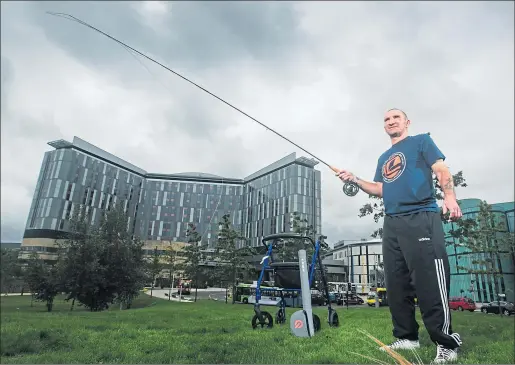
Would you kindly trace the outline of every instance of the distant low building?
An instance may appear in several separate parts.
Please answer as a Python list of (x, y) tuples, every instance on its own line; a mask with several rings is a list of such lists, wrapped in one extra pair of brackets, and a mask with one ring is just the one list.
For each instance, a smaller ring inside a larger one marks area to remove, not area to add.
[(341, 241), (335, 244), (333, 249), (325, 257), (326, 262), (332, 261), (342, 262), (342, 267), (345, 267), (346, 273), (346, 277), (348, 281), (356, 285), (357, 291), (363, 294), (368, 293), (371, 287), (375, 285), (374, 278), (374, 272), (382, 261), (382, 241), (378, 239), (370, 240), (363, 239), (352, 241)]
[(0, 248), (2, 249), (19, 250), (20, 250), (21, 244), (21, 242), (1, 242), (0, 244)]

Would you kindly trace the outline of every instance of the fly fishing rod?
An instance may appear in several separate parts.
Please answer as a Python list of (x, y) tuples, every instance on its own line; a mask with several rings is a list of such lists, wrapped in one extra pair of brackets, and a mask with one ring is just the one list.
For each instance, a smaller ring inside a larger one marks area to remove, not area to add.
[[(156, 64), (179, 77), (212, 96), (228, 106), (232, 108), (275, 134), (303, 151), (331, 169), (334, 173), (339, 174), (341, 170), (329, 164), (281, 134), (238, 108), (199, 85), (161, 63), (130, 46), (110, 35), (87, 23), (71, 15), (64, 13), (46, 12), (53, 16), (65, 18), (65, 19), (76, 22), (97, 32), (117, 43), (123, 47), (143, 57)], [(349, 196), (355, 196), (359, 190), (359, 186), (354, 182), (348, 181), (343, 184), (343, 192)]]

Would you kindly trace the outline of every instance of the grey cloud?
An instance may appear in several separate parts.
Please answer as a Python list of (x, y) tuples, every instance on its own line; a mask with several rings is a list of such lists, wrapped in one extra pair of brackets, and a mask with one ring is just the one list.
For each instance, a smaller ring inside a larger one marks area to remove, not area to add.
[(11, 226), (8, 224), (4, 224), (4, 222), (2, 222), (2, 226), (1, 239), (2, 242), (21, 242), (23, 235), (23, 230), (20, 230), (20, 225), (18, 224), (14, 225), (16, 226)]
[(93, 63), (118, 62), (119, 53), (113, 50), (115, 43), (86, 28), (48, 15), (44, 11), (64, 12), (77, 17), (138, 48), (143, 48), (178, 67), (186, 66), (191, 69), (217, 67), (227, 62), (249, 55), (257, 59), (266, 59), (291, 55), (291, 49), (301, 43), (303, 37), (295, 31), (295, 14), (292, 6), (287, 3), (249, 3), (241, 4), (233, 2), (171, 2), (172, 9), (166, 17), (166, 22), (171, 35), (161, 36), (142, 23), (139, 16), (130, 3), (118, 2), (36, 2), (25, 5), (31, 20), (43, 28), (46, 34), (54, 41), (80, 59)]
[(7, 104), (9, 95), (9, 87), (14, 80), (15, 75), (14, 72), (14, 68), (12, 64), (8, 58), (2, 56), (1, 59), (1, 87), (0, 91), (1, 95), (1, 106), (2, 106), (1, 110), (2, 116), (7, 108)]
[[(198, 108), (199, 100), (207, 97), (182, 80), (144, 59), (135, 60), (129, 53), (112, 41), (81, 25), (48, 15), (46, 11), (70, 13), (96, 26), (157, 58), (178, 71), (182, 69), (185, 76), (203, 84), (203, 77), (196, 70), (206, 71), (234, 64), (238, 59), (250, 57), (269, 66), (274, 73), (278, 64), (288, 64), (302, 41), (302, 34), (296, 31), (294, 7), (287, 3), (254, 3), (240, 4), (232, 2), (172, 2), (172, 12), (167, 14), (165, 22), (170, 29), (170, 36), (160, 36), (141, 22), (137, 13), (131, 5), (123, 2), (35, 2), (22, 4), (16, 9), (42, 28), (49, 39), (91, 67), (111, 70), (121, 75), (129, 85), (145, 80), (167, 94), (172, 88), (176, 96), (170, 94), (170, 98), (192, 106), (183, 105), (183, 114), (178, 116), (176, 110), (170, 110), (170, 128), (183, 128), (206, 138), (213, 130), (228, 122), (219, 120), (209, 120), (209, 107)], [(222, 86), (218, 83), (213, 91), (218, 94)], [(191, 95), (191, 99), (179, 96), (180, 94)], [(229, 82), (231, 75), (226, 73)], [(149, 74), (143, 67), (150, 69)]]

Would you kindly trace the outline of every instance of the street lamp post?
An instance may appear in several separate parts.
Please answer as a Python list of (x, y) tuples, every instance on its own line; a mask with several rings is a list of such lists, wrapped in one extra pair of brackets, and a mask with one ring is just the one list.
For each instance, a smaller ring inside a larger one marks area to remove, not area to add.
[(172, 259), (170, 263), (169, 274), (169, 285), (170, 283), (169, 290), (169, 296), (168, 294), (169, 302), (171, 299), (171, 293), (173, 288), (174, 274), (172, 274), (172, 269), (174, 268), (175, 262), (175, 251), (173, 248), (171, 240), (170, 243), (170, 248), (172, 252), (171, 255), (172, 255)]
[[(376, 296), (375, 303), (375, 307), (378, 308), (379, 308), (380, 304), (379, 301), (378, 290), (377, 292), (378, 286), (377, 270), (378, 264), (374, 265), (374, 279), (376, 291), (375, 296)], [(376, 255), (376, 264), (378, 260), (377, 256)]]

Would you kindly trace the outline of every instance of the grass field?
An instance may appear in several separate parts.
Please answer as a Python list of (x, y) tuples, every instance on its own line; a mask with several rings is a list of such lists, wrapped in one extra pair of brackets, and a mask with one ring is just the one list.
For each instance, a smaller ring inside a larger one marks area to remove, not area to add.
[[(338, 309), (342, 323), (338, 329), (329, 328), (325, 320), (327, 311), (324, 306), (314, 310), (322, 318), (322, 330), (312, 339), (296, 338), (291, 335), (288, 324), (280, 327), (275, 325), (272, 330), (253, 330), (250, 323), (253, 313), (251, 305), (233, 305), (205, 300), (194, 303), (179, 303), (153, 298), (143, 294), (135, 302), (134, 309), (121, 311), (116, 307), (105, 312), (92, 313), (80, 307), (70, 312), (70, 304), (60, 299), (56, 300), (53, 313), (47, 313), (44, 303), (36, 302), (30, 307), (30, 297), (1, 297), (1, 363), (138, 363), (264, 363), (268, 364), (347, 363), (370, 363), (374, 362), (351, 353), (359, 353), (390, 363), (395, 362), (385, 354), (379, 351), (375, 343), (357, 331), (361, 328), (385, 343), (391, 340), (391, 323), (387, 307), (379, 309), (364, 307)], [(501, 317), (468, 312), (460, 313), (453, 312), (454, 328), (461, 336), (464, 342), (459, 360), (460, 364), (508, 364), (514, 361), (514, 317)], [(418, 352), (423, 362), (427, 364), (434, 358), (435, 350), (418, 315), (421, 326), (421, 348)], [(414, 354), (410, 352), (401, 352), (409, 361), (417, 362)], [(287, 314), (291, 314), (293, 310), (288, 308)]]

